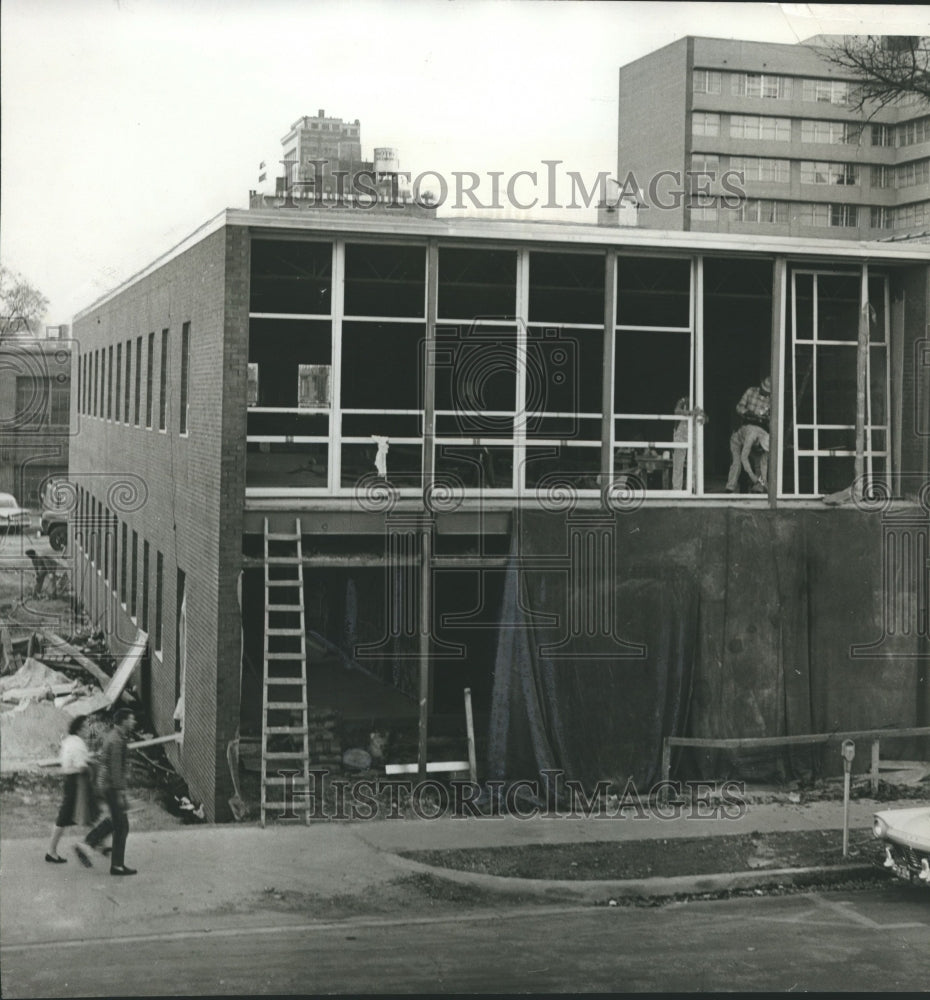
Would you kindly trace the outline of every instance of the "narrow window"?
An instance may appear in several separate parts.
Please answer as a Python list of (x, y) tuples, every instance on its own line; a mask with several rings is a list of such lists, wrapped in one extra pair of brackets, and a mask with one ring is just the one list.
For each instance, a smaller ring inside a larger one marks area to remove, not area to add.
[(107, 419), (112, 419), (113, 413), (113, 345), (108, 348), (106, 388), (107, 392), (106, 403), (106, 415)]
[(130, 423), (130, 381), (131, 359), (132, 339), (126, 341), (125, 362), (125, 374), (124, 403), (123, 407), (124, 411), (124, 420), (127, 425)]
[(122, 395), (122, 344), (116, 344), (116, 363), (115, 386), (115, 418), (116, 422), (120, 422), (120, 407)]
[(159, 430), (166, 430), (167, 399), (167, 380), (168, 358), (169, 334), (168, 329), (163, 329), (161, 338), (159, 398)]
[(143, 547), (142, 576), (142, 595), (141, 618), (141, 627), (143, 631), (148, 631), (149, 623), (149, 583), (150, 561), (150, 548), (148, 540), (143, 540)]
[(190, 322), (185, 322), (182, 327), (181, 360), (180, 409), (180, 433), (185, 435), (188, 431), (189, 381), (190, 353)]
[(151, 430), (152, 424), (153, 400), (154, 352), (155, 333), (152, 332), (148, 335), (147, 350), (146, 396), (146, 427)]
[(140, 419), (141, 385), (142, 355), (142, 337), (141, 335), (136, 338), (136, 357), (135, 380), (134, 419), (134, 424), (139, 427)]
[(135, 619), (138, 608), (138, 533), (133, 529), (132, 534), (131, 563), (130, 590), (130, 614)]
[(128, 552), (128, 525), (123, 521), (121, 527), (120, 550), (120, 600), (124, 608), (127, 604)]
[(163, 555), (159, 550), (156, 554), (155, 604), (155, 616), (154, 647), (159, 653), (162, 649), (163, 615)]

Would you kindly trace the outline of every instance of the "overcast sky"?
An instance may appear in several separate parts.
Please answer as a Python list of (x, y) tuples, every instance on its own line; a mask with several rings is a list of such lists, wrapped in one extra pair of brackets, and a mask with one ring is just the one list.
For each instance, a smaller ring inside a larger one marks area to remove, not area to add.
[(474, 171), (487, 180), (490, 171), (544, 170), (540, 161), (552, 158), (587, 178), (616, 169), (617, 67), (688, 34), (794, 43), (821, 32), (927, 33), (930, 6), (683, 3), (556, 3), (549, 0), (403, 0), (2, 0), (2, 203), (0, 207), (0, 260), (29, 277), (51, 300), (47, 323), (70, 322), (75, 313), (226, 207), (245, 207), (262, 159), (276, 168), (281, 138), (295, 119), (318, 111), (360, 122), (363, 155), (379, 144), (398, 147), (403, 170)]

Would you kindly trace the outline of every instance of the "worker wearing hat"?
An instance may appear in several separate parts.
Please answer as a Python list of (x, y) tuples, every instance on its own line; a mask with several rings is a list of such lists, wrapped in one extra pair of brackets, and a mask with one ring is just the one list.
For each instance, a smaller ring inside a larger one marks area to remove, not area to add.
[(743, 424), (750, 423), (768, 430), (771, 407), (771, 380), (769, 376), (765, 376), (758, 387), (754, 386), (747, 389), (736, 406), (736, 411)]

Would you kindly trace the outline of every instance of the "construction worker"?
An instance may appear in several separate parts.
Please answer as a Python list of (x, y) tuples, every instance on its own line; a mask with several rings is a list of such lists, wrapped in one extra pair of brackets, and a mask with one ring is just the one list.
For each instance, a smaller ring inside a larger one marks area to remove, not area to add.
[(57, 597), (63, 573), (63, 568), (54, 558), (38, 555), (34, 549), (27, 549), (25, 555), (31, 559), (35, 573), (35, 582), (32, 596), (36, 598), (41, 597), (46, 577), (50, 580), (48, 597), (52, 598)]

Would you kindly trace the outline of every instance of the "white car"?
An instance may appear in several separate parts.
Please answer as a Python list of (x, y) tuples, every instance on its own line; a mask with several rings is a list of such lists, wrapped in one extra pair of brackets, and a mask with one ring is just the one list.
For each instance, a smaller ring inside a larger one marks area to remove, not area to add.
[(930, 888), (930, 807), (888, 810), (874, 814), (873, 835), (883, 842), (886, 850), (884, 867), (892, 870), (897, 877)]
[(28, 512), (20, 507), (14, 497), (7, 493), (0, 493), (0, 532), (7, 532), (11, 531), (24, 532), (30, 527), (30, 516)]

